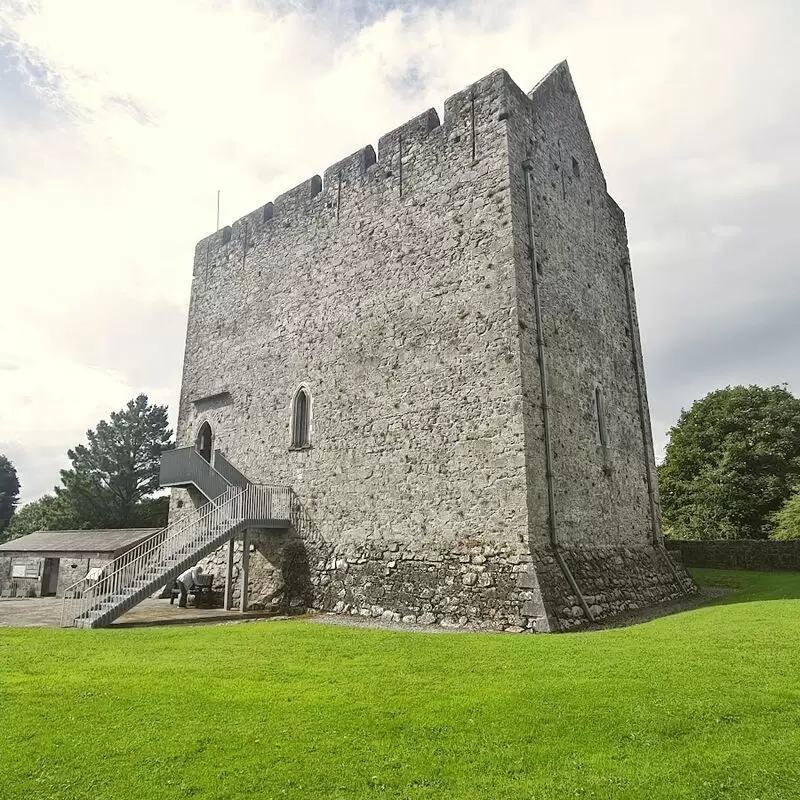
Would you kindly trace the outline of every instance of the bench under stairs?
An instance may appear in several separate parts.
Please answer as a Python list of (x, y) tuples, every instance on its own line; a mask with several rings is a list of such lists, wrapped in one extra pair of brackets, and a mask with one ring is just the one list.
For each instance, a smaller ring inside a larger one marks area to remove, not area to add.
[(206, 498), (206, 502), (115, 559), (105, 569), (98, 581), (82, 580), (65, 589), (61, 621), (63, 627), (95, 628), (105, 627), (204, 557), (250, 528), (289, 528), (294, 493), (289, 487), (263, 485), (250, 483), (218, 450), (214, 453), (214, 467), (193, 448), (180, 448), (163, 453), (161, 468), (161, 486), (194, 487)]

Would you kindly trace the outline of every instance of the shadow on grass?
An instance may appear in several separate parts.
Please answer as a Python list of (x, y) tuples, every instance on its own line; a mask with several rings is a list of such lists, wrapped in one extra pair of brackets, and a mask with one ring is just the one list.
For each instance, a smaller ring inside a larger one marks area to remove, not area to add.
[(663, 617), (677, 615), (703, 607), (741, 603), (800, 599), (800, 572), (759, 572), (689, 568), (690, 573), (698, 585), (700, 592), (692, 595), (685, 595), (657, 605), (627, 611), (602, 620), (597, 624), (577, 626), (564, 633), (570, 634), (630, 627)]
[(690, 568), (689, 571), (701, 588), (710, 587), (720, 587), (729, 590), (725, 595), (712, 600), (709, 604), (718, 605), (760, 601), (800, 599), (800, 572), (782, 571), (767, 572), (722, 570), (699, 568)]

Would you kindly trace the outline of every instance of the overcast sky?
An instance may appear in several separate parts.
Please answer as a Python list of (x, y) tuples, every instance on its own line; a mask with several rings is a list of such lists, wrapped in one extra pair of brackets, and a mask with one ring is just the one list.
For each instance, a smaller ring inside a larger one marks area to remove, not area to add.
[(502, 65), (527, 92), (556, 62), (567, 57), (611, 191), (627, 215), (655, 439), (659, 450), (682, 408), (711, 389), (734, 383), (787, 384), (800, 390), (799, 254), (800, 248), (800, 45), (798, 0), (641, 0), (372, 2), (368, 0), (235, 2), (194, 0), (0, 0), (0, 447), (18, 467), (24, 500), (33, 500), (57, 484), (67, 449), (83, 440), (86, 430), (141, 391), (176, 410), (194, 243), (215, 229), (217, 188), (222, 191), (222, 224), (229, 223), (432, 105), (441, 112), (445, 97)]

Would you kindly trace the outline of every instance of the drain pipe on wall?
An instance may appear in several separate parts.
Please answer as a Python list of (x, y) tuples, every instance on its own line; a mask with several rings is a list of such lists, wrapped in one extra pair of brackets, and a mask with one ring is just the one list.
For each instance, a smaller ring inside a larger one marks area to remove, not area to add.
[(639, 366), (640, 360), (640, 354), (637, 343), (628, 261), (624, 260), (621, 265), (622, 269), (629, 328), (632, 346), (634, 373), (637, 391), (639, 416), (643, 447), (646, 481), (648, 493), (652, 543), (665, 560), (681, 593), (685, 593), (685, 589), (673, 562), (666, 550), (659, 528), (655, 497), (655, 483), (649, 456), (649, 442), (647, 434), (643, 382)]
[(587, 619), (593, 624), (595, 619), (577, 583), (561, 553), (558, 542), (554, 492), (554, 477), (552, 465), (552, 453), (548, 387), (545, 358), (545, 348), (542, 325), (542, 316), (539, 289), (533, 207), (533, 161), (527, 158), (522, 164), (525, 177), (525, 185), (529, 242), (529, 253), (532, 279), (537, 351), (540, 370), (542, 419), (543, 423), (548, 509), (548, 518), (549, 540), (558, 566), (575, 594)]

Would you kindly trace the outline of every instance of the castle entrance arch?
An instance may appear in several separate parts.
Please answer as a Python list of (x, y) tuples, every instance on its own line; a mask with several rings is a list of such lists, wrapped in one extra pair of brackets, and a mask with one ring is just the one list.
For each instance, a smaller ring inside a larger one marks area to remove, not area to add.
[(210, 424), (206, 421), (201, 426), (196, 439), (196, 448), (198, 452), (207, 462), (211, 462), (213, 450), (213, 432)]

